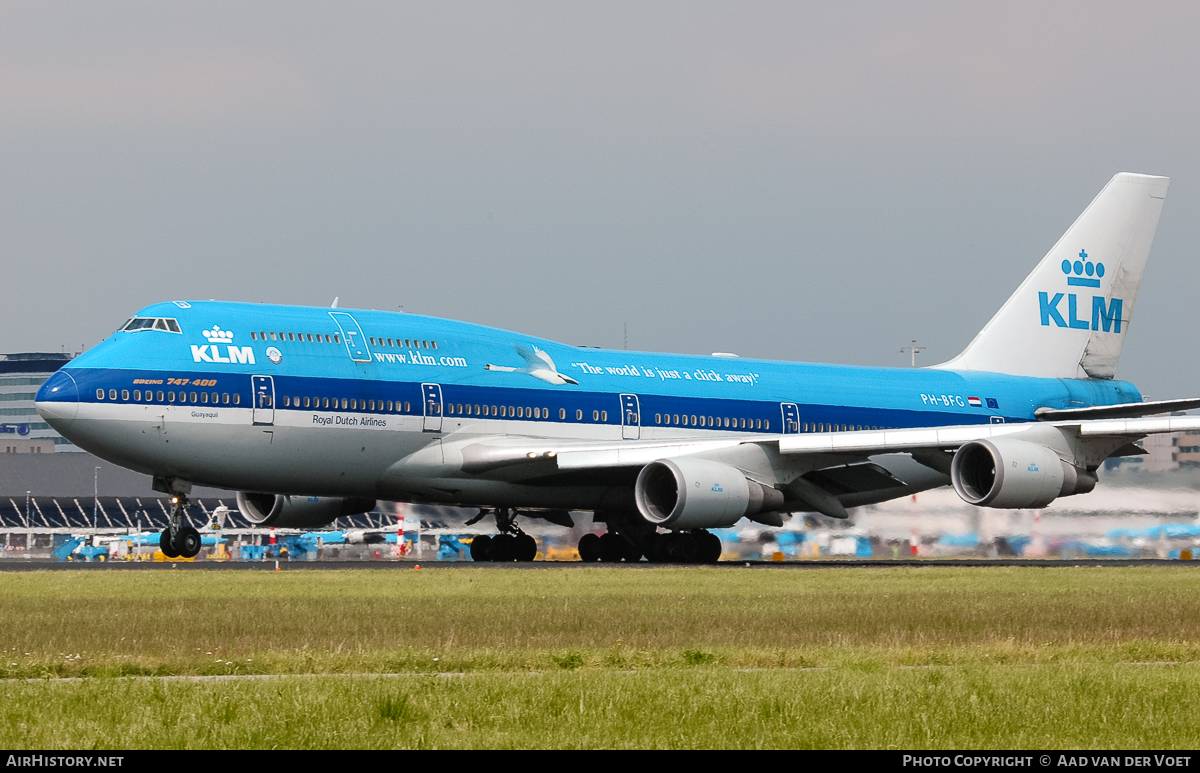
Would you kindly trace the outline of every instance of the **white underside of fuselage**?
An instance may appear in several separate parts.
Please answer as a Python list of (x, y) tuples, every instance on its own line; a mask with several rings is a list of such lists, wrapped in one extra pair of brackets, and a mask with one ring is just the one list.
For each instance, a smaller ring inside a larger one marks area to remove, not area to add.
[[(445, 460), (439, 448), (494, 437), (622, 443), (622, 426), (475, 417), (440, 417), (441, 431), (427, 431), (427, 416), (275, 409), (270, 423), (254, 423), (255, 409), (235, 406), (40, 403), (45, 420), (80, 447), (114, 463), (149, 475), (169, 477), (204, 486), (234, 490), (312, 496), (361, 496), (400, 501), (590, 509), (633, 505), (629, 486), (592, 483), (562, 485), (513, 482), (462, 472), (460, 454)], [(679, 427), (640, 427), (641, 440), (717, 440), (745, 435), (714, 429), (698, 432)]]

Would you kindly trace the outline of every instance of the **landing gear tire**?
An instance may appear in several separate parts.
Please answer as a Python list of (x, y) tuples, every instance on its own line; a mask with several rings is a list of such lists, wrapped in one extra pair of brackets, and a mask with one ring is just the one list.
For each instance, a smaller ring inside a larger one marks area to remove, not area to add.
[(710, 532), (703, 531), (695, 534), (698, 544), (698, 553), (697, 560), (702, 563), (713, 564), (718, 562), (722, 551), (722, 545), (720, 538)]
[(176, 539), (176, 548), (181, 558), (193, 558), (199, 554), (202, 546), (202, 541), (199, 532), (191, 526), (187, 526), (180, 530)]
[(600, 556), (600, 560), (605, 563), (616, 563), (621, 561), (624, 555), (624, 543), (616, 533), (608, 532), (599, 537)]
[(600, 537), (593, 533), (588, 533), (581, 537), (578, 544), (578, 550), (581, 562), (594, 562), (599, 561), (601, 556)]
[(534, 561), (538, 548), (536, 539), (529, 535), (523, 533), (515, 538), (516, 548), (516, 560), (523, 562), (530, 562)]
[(623, 557), (626, 562), (631, 563), (636, 563), (641, 561), (643, 554), (642, 549), (636, 545), (622, 541), (623, 543)]
[(669, 535), (666, 541), (666, 552), (669, 562), (674, 563), (691, 564), (697, 562), (699, 551), (697, 541), (691, 534), (684, 532), (677, 532)]
[(516, 538), (508, 534), (500, 534), (493, 537), (491, 543), (491, 560), (494, 562), (511, 562), (516, 560)]
[(647, 560), (652, 563), (665, 563), (669, 560), (665, 554), (665, 540), (668, 535), (653, 533), (647, 536), (644, 545), (644, 554)]
[(479, 535), (474, 538), (470, 545), (470, 553), (471, 557), (474, 562), (488, 562), (492, 560), (492, 553), (491, 549), (492, 538), (488, 535)]
[(175, 548), (172, 544), (170, 532), (169, 528), (163, 530), (160, 536), (160, 551), (168, 558), (176, 558), (180, 557), (180, 553)]

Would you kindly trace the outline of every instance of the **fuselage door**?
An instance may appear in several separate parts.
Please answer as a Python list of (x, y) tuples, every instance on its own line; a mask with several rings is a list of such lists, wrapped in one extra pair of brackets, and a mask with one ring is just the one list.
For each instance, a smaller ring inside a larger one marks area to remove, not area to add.
[(443, 407), (441, 386), (437, 384), (422, 384), (422, 390), (424, 409), (424, 419), (423, 430), (429, 432), (440, 432), (442, 428)]
[(254, 425), (273, 425), (275, 396), (272, 376), (252, 376), (253, 403), (252, 420)]
[(630, 394), (620, 394), (622, 414), (622, 438), (635, 440), (640, 438), (640, 408), (638, 396)]
[(799, 433), (800, 429), (799, 413), (797, 404), (787, 403), (781, 403), (783, 434), (792, 434)]
[(357, 321), (351, 314), (344, 312), (328, 312), (338, 326), (341, 332), (343, 342), (351, 359), (356, 362), (371, 362), (371, 356), (366, 339)]

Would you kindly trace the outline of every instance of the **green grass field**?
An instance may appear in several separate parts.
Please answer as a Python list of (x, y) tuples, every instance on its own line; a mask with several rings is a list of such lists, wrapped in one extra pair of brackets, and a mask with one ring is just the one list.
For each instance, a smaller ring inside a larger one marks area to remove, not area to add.
[(84, 748), (177, 747), (550, 747), (1193, 748), (1200, 744), (1195, 683), (1200, 675), (1200, 574), (1190, 567), (789, 569), (715, 567), (622, 570), (590, 567), (532, 570), (433, 568), (416, 571), (97, 571), (0, 573), (0, 747)]

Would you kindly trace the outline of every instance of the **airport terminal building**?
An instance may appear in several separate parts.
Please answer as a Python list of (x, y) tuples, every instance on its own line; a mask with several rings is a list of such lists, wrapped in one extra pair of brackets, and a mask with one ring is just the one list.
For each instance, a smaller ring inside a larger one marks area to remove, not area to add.
[(57, 353), (16, 353), (0, 355), (0, 445), (6, 453), (48, 453), (80, 450), (48, 426), (37, 414), (34, 400), (37, 390), (46, 379), (70, 360), (72, 355)]

